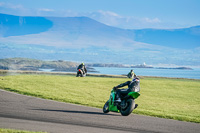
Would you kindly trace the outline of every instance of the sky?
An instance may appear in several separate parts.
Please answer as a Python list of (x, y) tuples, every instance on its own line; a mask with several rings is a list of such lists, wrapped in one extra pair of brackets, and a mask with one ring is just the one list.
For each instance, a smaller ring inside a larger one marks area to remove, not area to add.
[(165, 29), (184, 28), (193, 26), (200, 25), (200, 0), (0, 0), (0, 13), (4, 13), (13, 15), (26, 16), (46, 16), (63, 17), (67, 17), (86, 16), (108, 25), (126, 29), (137, 29), (150, 28)]

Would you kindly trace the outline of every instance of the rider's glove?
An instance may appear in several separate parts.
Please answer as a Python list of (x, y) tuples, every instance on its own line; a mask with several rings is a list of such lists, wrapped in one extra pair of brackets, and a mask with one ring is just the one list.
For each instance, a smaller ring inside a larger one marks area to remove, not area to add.
[(113, 90), (116, 91), (117, 91), (117, 87), (113, 87)]

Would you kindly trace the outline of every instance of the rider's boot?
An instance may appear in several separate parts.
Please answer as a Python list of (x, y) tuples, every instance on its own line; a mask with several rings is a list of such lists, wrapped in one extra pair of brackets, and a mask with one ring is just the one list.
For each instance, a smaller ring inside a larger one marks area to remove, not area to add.
[(116, 94), (116, 98), (115, 102), (121, 102), (121, 101), (120, 97)]
[(121, 102), (121, 99), (119, 98), (116, 100), (114, 101), (118, 102)]
[(134, 108), (135, 110), (138, 106), (138, 103), (137, 105), (136, 103)]

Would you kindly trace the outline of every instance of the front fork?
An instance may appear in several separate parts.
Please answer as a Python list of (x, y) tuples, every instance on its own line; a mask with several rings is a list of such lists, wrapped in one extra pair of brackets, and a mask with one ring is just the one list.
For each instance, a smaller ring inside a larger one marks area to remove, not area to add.
[(109, 101), (109, 110), (111, 111), (118, 112), (117, 106), (115, 105), (114, 104), (115, 97), (116, 95), (114, 91), (112, 89)]

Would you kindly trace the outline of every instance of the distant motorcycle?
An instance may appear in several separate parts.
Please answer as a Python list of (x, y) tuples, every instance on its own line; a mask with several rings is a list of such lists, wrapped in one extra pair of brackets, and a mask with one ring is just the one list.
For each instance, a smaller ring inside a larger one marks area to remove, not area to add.
[(82, 69), (78, 69), (76, 77), (85, 77), (86, 76), (86, 72), (85, 74)]
[(120, 112), (122, 116), (127, 116), (138, 106), (135, 103), (135, 99), (139, 97), (140, 95), (139, 90), (140, 92), (140, 88), (139, 87), (137, 88), (136, 86), (135, 91), (130, 92), (127, 94), (121, 97), (121, 102), (115, 102), (115, 97), (116, 95), (114, 90), (112, 89), (109, 100), (106, 102), (103, 108), (103, 112), (106, 113), (110, 112), (108, 111), (116, 112)]

